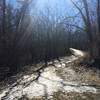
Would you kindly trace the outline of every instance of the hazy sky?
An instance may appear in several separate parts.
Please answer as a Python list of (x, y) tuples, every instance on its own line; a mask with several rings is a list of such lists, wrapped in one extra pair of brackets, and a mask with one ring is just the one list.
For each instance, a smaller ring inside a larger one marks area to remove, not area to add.
[(71, 15), (69, 14), (73, 15), (74, 14), (74, 10), (73, 12), (72, 7), (73, 9), (72, 4), (70, 1), (71, 0), (38, 0), (34, 3), (36, 3), (35, 10), (35, 12), (39, 12), (38, 11), (42, 12), (48, 9), (50, 10), (50, 13), (55, 13), (57, 16), (57, 14), (62, 16), (65, 15)]
[[(34, 3), (35, 1), (34, 5), (31, 5), (30, 10), (31, 11), (33, 11), (33, 15), (36, 13), (41, 14), (39, 13), (45, 12), (46, 14), (46, 10), (49, 9), (50, 13), (50, 14), (54, 14), (58, 16), (72, 16), (76, 13), (74, 9), (73, 11), (73, 6), (70, 0), (33, 0)], [(15, 7), (17, 6), (16, 1), (17, 0), (7, 0), (7, 2), (11, 4)]]
[[(39, 10), (41, 9), (42, 10), (46, 8), (47, 7), (59, 10), (64, 11), (65, 10), (69, 10), (67, 9), (71, 8), (71, 4), (70, 0), (32, 0), (35, 1), (36, 4), (34, 5), (38, 8), (36, 9)], [(16, 6), (16, 0), (8, 0), (6, 1), (15, 6)], [(22, 0), (20, 0), (20, 1), (21, 1)], [(32, 9), (32, 8), (31, 7), (31, 9)]]
[[(78, 11), (73, 5), (71, 1), (72, 0), (33, 0), (33, 3), (35, 4), (31, 4), (30, 11), (32, 13), (30, 13), (33, 20), (33, 16), (35, 16), (35, 18), (39, 18), (36, 16), (39, 16), (40, 17), (42, 13), (44, 15), (45, 13), (47, 17), (48, 15), (48, 8), (49, 10), (49, 16), (50, 14), (54, 16), (50, 18), (52, 18), (56, 16), (56, 18), (61, 18), (62, 19), (66, 17), (70, 17), (73, 18), (71, 17), (75, 15), (76, 15), (77, 11)], [(11, 4), (16, 8), (18, 6), (16, 2), (16, 0), (7, 0), (7, 2)], [(81, 24), (82, 26), (82, 19), (80, 18), (76, 18), (76, 20), (74, 22), (80, 26)], [(72, 19), (70, 21), (74, 21)]]

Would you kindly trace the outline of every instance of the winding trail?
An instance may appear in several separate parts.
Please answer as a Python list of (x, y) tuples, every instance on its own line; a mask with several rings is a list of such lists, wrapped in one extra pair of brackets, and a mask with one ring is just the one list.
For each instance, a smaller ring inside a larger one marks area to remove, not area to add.
[[(35, 98), (41, 97), (45, 97), (44, 98), (43, 100), (47, 100), (52, 97), (55, 92), (61, 91), (65, 93), (71, 92), (82, 93), (86, 92), (87, 93), (100, 94), (100, 84), (98, 85), (99, 82), (98, 81), (100, 78), (99, 76), (98, 78), (98, 73), (95, 73), (95, 76), (94, 80), (92, 79), (94, 76), (93, 77), (90, 75), (94, 74), (92, 71), (93, 70), (85, 71), (88, 70), (82, 67), (74, 65), (74, 61), (78, 60), (78, 57), (72, 56), (68, 57), (64, 57), (60, 59), (62, 61), (60, 62), (56, 60), (55, 60), (53, 64), (51, 64), (53, 62), (48, 62), (51, 63), (45, 68), (40, 70), (40, 73), (36, 72), (34, 72), (30, 75), (25, 75), (19, 79), (14, 83), (12, 85), (8, 84), (8, 86), (0, 92), (0, 96), (1, 100), (17, 100), (23, 97), (24, 96), (30, 99)], [(34, 68), (34, 66), (31, 67)], [(39, 74), (39, 78), (38, 75), (38, 73)], [(24, 100), (23, 98), (22, 100)], [(32, 99), (34, 100), (36, 99)], [(41, 100), (43, 99), (39, 99)], [(38, 77), (38, 80), (37, 78)]]

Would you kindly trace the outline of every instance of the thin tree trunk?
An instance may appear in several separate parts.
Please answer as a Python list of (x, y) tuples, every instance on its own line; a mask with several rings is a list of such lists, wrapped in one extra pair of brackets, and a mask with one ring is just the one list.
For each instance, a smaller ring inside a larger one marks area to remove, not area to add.
[(97, 0), (97, 19), (98, 29), (97, 33), (98, 37), (97, 35), (98, 41), (98, 45), (99, 49), (98, 47), (99, 51), (98, 49), (99, 55), (100, 58), (100, 0)]
[(6, 0), (3, 0), (3, 13), (2, 26), (3, 26), (2, 28), (2, 32), (5, 36), (5, 16), (6, 4)]

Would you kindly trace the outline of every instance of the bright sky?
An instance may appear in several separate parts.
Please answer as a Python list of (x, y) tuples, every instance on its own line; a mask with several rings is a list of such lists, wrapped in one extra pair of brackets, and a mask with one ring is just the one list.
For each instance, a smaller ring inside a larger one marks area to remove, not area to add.
[[(33, 3), (35, 1), (35, 4), (30, 7), (31, 8), (30, 11), (32, 11), (34, 13), (39, 13), (37, 14), (45, 13), (45, 15), (47, 11), (49, 8), (49, 13), (51, 14), (55, 14), (57, 16), (73, 16), (75, 13), (73, 9), (72, 11), (73, 6), (70, 0), (37, 0), (33, 0)], [(7, 2), (8, 2), (13, 5), (14, 5), (14, 7), (18, 6), (16, 4), (16, 0), (7, 0)]]
[[(38, 10), (42, 9), (40, 10), (44, 10), (46, 7), (55, 9), (60, 11), (64, 11), (65, 9), (67, 12), (70, 7), (71, 9), (71, 4), (70, 0), (32, 0), (35, 1), (36, 5), (35, 3), (36, 7), (37, 11)], [(15, 6), (16, 6), (16, 2), (17, 0), (8, 0), (6, 1)], [(22, 0), (19, 0), (20, 1)]]
[[(48, 9), (49, 11), (49, 15), (52, 14), (50, 15), (55, 15), (53, 16), (54, 18), (56, 14), (57, 19), (59, 16), (63, 18), (64, 17), (69, 17), (70, 15), (70, 17), (75, 15), (79, 12), (78, 11), (73, 5), (71, 1), (72, 0), (33, 0), (34, 5), (33, 3), (33, 5), (31, 4), (30, 10), (32, 17), (36, 15), (37, 18), (37, 13), (39, 17), (42, 13), (44, 15), (45, 13), (48, 17)], [(82, 19), (78, 17), (74, 20), (76, 21), (75, 24), (79, 24), (77, 25), (81, 26), (83, 25), (82, 20)], [(16, 1), (19, 1), (17, 0), (7, 0), (7, 2), (11, 4), (16, 8), (18, 5), (17, 6)], [(76, 1), (78, 0), (73, 0)], [(22, 0), (18, 0), (20, 1)], [(92, 4), (91, 5), (92, 7)]]
[(74, 11), (72, 9), (72, 4), (70, 0), (38, 0), (34, 3), (37, 3), (35, 4), (35, 8), (34, 12), (36, 13), (40, 13), (38, 14), (43, 13), (47, 14), (45, 13), (47, 12), (48, 14), (47, 10), (48, 12), (48, 9), (50, 14), (53, 14), (57, 16), (63, 16), (61, 17), (65, 16), (74, 15)]
[(69, 7), (70, 9), (70, 3), (71, 5), (70, 0), (38, 0), (37, 5), (38, 10), (39, 9), (43, 9), (42, 10), (47, 7), (52, 8), (58, 10), (62, 10), (60, 11), (67, 10)]

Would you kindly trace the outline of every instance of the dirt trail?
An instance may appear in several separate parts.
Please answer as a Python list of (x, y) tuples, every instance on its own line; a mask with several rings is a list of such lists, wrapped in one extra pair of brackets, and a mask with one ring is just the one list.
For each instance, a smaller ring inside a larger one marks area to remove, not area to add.
[[(9, 84), (5, 84), (8, 85), (8, 86), (3, 89), (1, 89), (0, 96), (1, 100), (36, 100), (62, 100), (61, 98), (59, 99), (58, 96), (57, 97), (58, 99), (53, 99), (55, 94), (59, 93), (59, 90), (61, 93), (59, 95), (62, 93), (75, 93), (81, 94), (86, 93), (92, 93), (92, 95), (98, 95), (97, 98), (91, 99), (92, 100), (99, 100), (100, 96), (100, 79), (99, 74), (100, 74), (98, 70), (90, 69), (84, 66), (75, 65), (74, 62), (78, 58), (74, 56), (69, 56), (71, 57), (64, 57), (60, 59), (62, 61), (60, 62), (56, 60), (55, 60), (53, 64), (52, 65), (50, 61), (49, 63), (50, 63), (47, 68), (41, 69), (39, 73), (37, 72), (32, 72), (32, 73), (28, 75), (28, 74), (23, 75), (21, 78), (17, 79), (17, 81), (11, 85)], [(31, 71), (36, 67), (32, 66), (30, 67), (29, 67)], [(69, 100), (79, 100), (74, 98)], [(67, 98), (65, 94), (65, 98), (64, 100), (67, 100)], [(90, 100), (88, 99), (81, 99), (84, 100)], [(36, 98), (42, 98), (40, 99), (34, 99)], [(37, 65), (40, 66), (41, 64)], [(39, 77), (37, 76), (40, 75)]]

